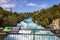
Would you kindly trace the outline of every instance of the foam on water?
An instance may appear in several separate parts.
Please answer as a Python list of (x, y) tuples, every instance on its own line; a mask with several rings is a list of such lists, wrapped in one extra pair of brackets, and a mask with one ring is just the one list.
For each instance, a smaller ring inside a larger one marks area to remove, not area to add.
[[(29, 28), (35, 28), (44, 29), (44, 27), (42, 27), (42, 26), (32, 22), (32, 17), (31, 17), (27, 19), (25, 19), (19, 23), (17, 23), (17, 26), (21, 27), (22, 29), (25, 28), (31, 29)], [(33, 36), (31, 35), (27, 36), (29, 35), (8, 35), (6, 39), (4, 40), (33, 40)], [(52, 40), (57, 39), (55, 40), (60, 40), (59, 38), (55, 36), (56, 37), (52, 36), (35, 36), (35, 40)], [(38, 34), (54, 34), (52, 32), (48, 31), (41, 31), (35, 30), (35, 33)], [(20, 30), (19, 33), (33, 33), (33, 31), (27, 30), (29, 31), (25, 30)]]

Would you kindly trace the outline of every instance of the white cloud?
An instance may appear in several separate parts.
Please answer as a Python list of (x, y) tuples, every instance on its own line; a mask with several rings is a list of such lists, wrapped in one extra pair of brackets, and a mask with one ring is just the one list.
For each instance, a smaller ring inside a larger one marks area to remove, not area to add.
[(15, 4), (1, 4), (0, 7), (7, 8), (11, 7), (15, 7), (17, 5)]
[(30, 6), (37, 7), (46, 8), (47, 6), (47, 4), (39, 4), (33, 3), (30, 3), (26, 4), (26, 6)]
[(25, 5), (29, 6), (37, 6), (37, 4), (33, 3), (29, 3)]
[(39, 7), (44, 8), (48, 7), (47, 6), (47, 4), (42, 4), (40, 5), (39, 6)]
[(20, 1), (14, 0), (0, 0), (0, 7), (6, 8), (13, 7), (17, 6), (20, 7), (24, 4), (27, 3), (27, 0), (18, 0)]
[(11, 0), (0, 0), (0, 3), (7, 3)]
[(0, 0), (1, 3), (6, 3), (6, 0)]
[(15, 0), (11, 1), (13, 0), (0, 0), (0, 7), (6, 8), (15, 7), (16, 5), (16, 3), (11, 3)]

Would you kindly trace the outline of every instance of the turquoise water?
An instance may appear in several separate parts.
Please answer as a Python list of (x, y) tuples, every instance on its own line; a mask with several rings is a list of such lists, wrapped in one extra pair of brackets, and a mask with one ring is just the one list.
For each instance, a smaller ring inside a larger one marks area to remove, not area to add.
[[(28, 29), (32, 28), (35, 29), (33, 28), (42, 29), (46, 29), (40, 25), (39, 25), (35, 23), (33, 23), (32, 18), (33, 17), (28, 17), (30, 18), (25, 19), (19, 23), (17, 23), (17, 26), (22, 28), (21, 29), (29, 28)], [(27, 36), (29, 35), (8, 35), (5, 40), (33, 40), (33, 36), (31, 35)], [(56, 37), (52, 36), (41, 36), (37, 35), (39, 36), (35, 36), (35, 40), (60, 40), (59, 38), (55, 36)], [(49, 31), (45, 31), (35, 30), (36, 35), (37, 34), (53, 34), (53, 33)], [(29, 31), (25, 30), (21, 30), (17, 33), (31, 33), (35, 32), (32, 30), (27, 30)]]

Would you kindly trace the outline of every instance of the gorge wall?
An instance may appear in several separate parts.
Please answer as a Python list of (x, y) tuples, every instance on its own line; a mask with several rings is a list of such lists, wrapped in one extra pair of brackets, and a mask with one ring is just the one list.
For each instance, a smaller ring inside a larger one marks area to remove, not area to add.
[[(52, 29), (59, 29), (60, 30), (60, 18), (56, 18), (58, 19), (53, 20), (52, 24), (51, 24), (48, 26)], [(60, 31), (52, 31), (55, 32), (53, 33), (59, 34), (60, 32)]]

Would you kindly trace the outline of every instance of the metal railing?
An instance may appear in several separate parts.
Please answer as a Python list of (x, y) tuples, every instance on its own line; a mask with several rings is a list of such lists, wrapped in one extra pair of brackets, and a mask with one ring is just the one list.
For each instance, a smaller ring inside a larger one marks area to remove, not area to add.
[[(6, 40), (60, 40), (60, 34), (42, 34), (38, 33), (40, 34), (34, 32), (37, 30), (44, 31), (60, 31), (60, 30), (56, 29), (57, 30), (53, 29), (19, 29), (22, 30), (28, 30), (26, 31), (31, 30), (33, 30), (33, 33), (8, 33), (6, 37), (3, 39)], [(0, 35), (0, 39), (1, 38), (0, 40), (2, 40), (3, 40)], [(5, 32), (5, 34), (6, 34), (6, 33)]]

